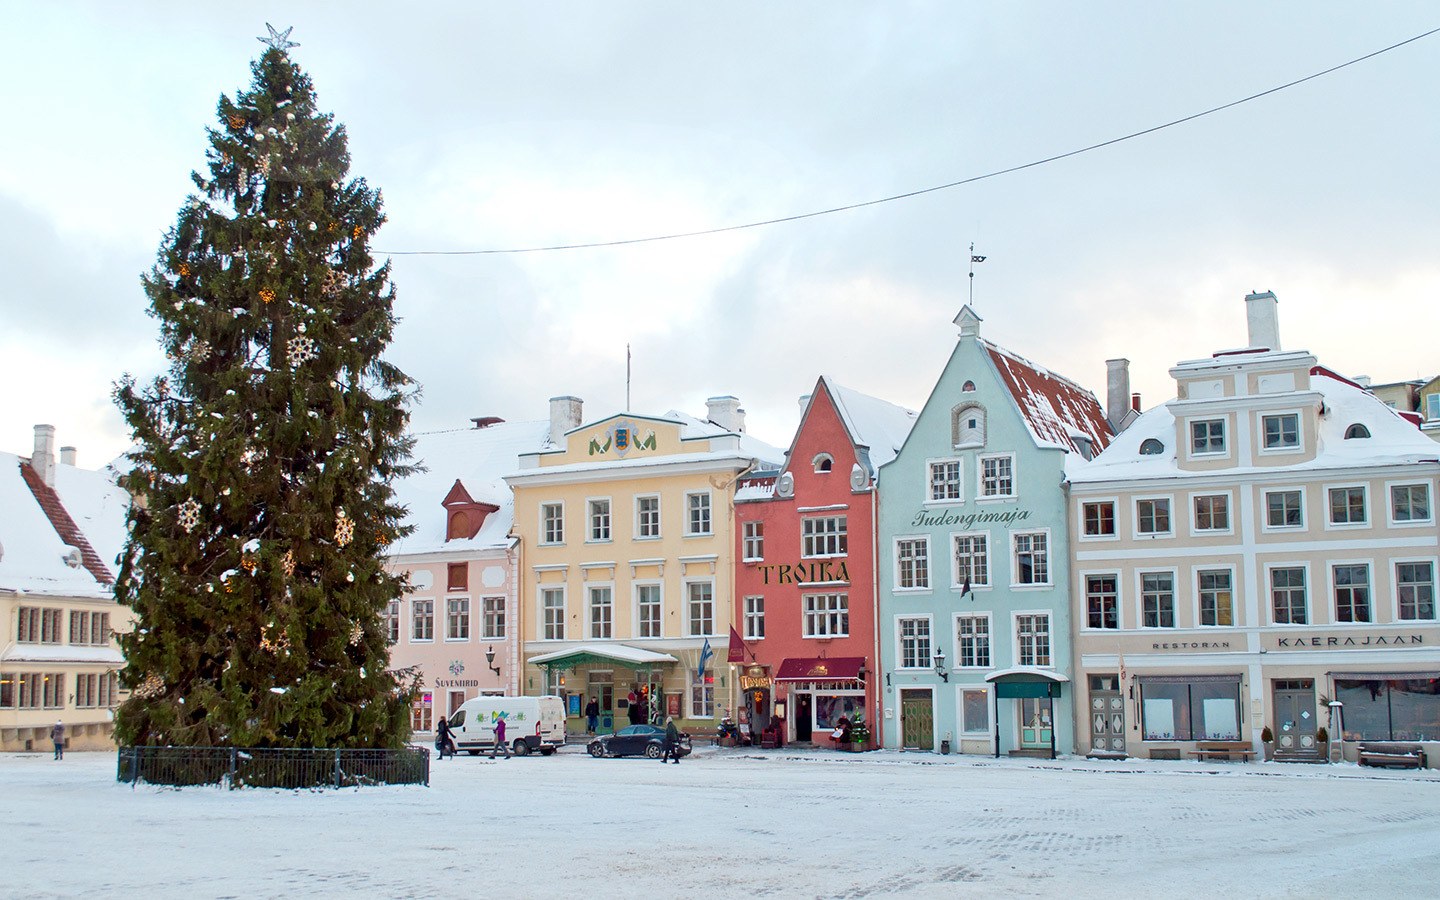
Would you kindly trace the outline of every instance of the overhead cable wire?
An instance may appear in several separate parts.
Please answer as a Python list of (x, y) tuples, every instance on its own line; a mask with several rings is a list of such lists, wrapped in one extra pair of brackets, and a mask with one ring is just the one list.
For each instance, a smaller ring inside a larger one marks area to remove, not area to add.
[(1028, 162), (942, 184), (869, 200), (802, 213), (722, 227), (625, 239), (516, 248), (452, 250), (375, 251), (390, 256), (501, 255), (614, 247), (719, 234), (813, 218), (911, 198), (958, 187), (1048, 164), (1131, 140), (1199, 119), (1288, 89), (1368, 60), (1439, 33), (1440, 28), (1435, 28), (1388, 46), (1283, 84), (1198, 112), (1100, 142)]

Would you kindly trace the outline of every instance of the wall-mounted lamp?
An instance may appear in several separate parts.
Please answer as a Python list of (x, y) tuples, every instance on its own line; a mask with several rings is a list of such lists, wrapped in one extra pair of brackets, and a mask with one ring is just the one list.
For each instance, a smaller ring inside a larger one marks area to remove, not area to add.
[(494, 665), (495, 652), (492, 645), (487, 648), (487, 650), (485, 654), (488, 668), (498, 677), (502, 674), (500, 668)]
[(934, 665), (936, 674), (940, 676), (944, 682), (948, 683), (948, 670), (945, 666), (945, 655), (941, 649), (936, 647), (934, 651)]

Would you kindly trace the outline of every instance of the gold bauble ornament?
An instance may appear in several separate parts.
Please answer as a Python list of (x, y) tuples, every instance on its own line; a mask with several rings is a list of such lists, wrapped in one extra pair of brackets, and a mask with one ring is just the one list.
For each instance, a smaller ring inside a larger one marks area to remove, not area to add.
[(267, 305), (273, 302), (276, 298), (275, 292), (271, 289), (267, 287), (261, 289), (259, 292), (259, 298)]

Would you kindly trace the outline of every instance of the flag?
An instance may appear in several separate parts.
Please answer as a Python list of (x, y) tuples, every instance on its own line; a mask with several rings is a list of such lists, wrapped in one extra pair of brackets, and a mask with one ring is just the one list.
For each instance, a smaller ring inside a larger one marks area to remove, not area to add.
[(972, 587), (968, 573), (965, 577), (962, 590), (962, 597), (972, 594)]
[(743, 641), (737, 630), (731, 625), (729, 637), (729, 643), (727, 661), (732, 663), (743, 662), (745, 655), (745, 649)]
[(703, 682), (705, 669), (706, 665), (710, 658), (714, 655), (709, 642), (708, 638), (706, 638), (700, 654), (699, 661), (697, 668), (697, 680)]
[(986, 261), (987, 257), (983, 255), (976, 255), (972, 254), (971, 261), (973, 263), (978, 263)]
[(1127, 685), (1127, 673), (1123, 653), (1118, 656), (1118, 673), (1119, 683), (1118, 687), (1122, 694), (1126, 693)]

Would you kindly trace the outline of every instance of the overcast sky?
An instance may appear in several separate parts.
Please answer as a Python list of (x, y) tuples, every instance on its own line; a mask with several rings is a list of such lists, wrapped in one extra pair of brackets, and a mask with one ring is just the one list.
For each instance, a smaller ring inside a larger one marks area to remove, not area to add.
[[(394, 3), (2, 3), (0, 191), (0, 449), (29, 454), (34, 423), (51, 422), (87, 467), (102, 465), (129, 444), (109, 391), (123, 371), (149, 378), (164, 367), (140, 283), (201, 165), (218, 95), (246, 87), (266, 21), (293, 29), (294, 56), (349, 134), (353, 173), (382, 189), (389, 218), (375, 249), (493, 249), (621, 239), (725, 226), (852, 203), (954, 181), (1106, 140), (1264, 90), (1440, 26), (1435, 3), (678, 3), (428, 3), (418, 12)], [(748, 411), (750, 433), (784, 447), (798, 420), (797, 398), (821, 375), (918, 410), (956, 339), (951, 321), (967, 297), (968, 244), (987, 257), (973, 280), (983, 335), (1094, 390), (1104, 402), (1106, 358), (1125, 355), (1147, 408), (1173, 395), (1171, 364), (1245, 343), (1243, 295), (1268, 288), (1279, 296), (1282, 344), (1312, 350), (1339, 372), (1393, 382), (1440, 371), (1440, 34), (1301, 86), (1132, 141), (965, 187), (788, 224), (629, 247), (510, 255), (393, 258), (400, 327), (388, 356), (424, 386), (412, 423), (418, 431), (467, 425), (469, 417), (545, 418), (550, 395), (583, 397), (587, 421), (624, 408), (626, 342), (634, 346), (633, 410), (703, 412), (705, 397), (733, 393)]]

